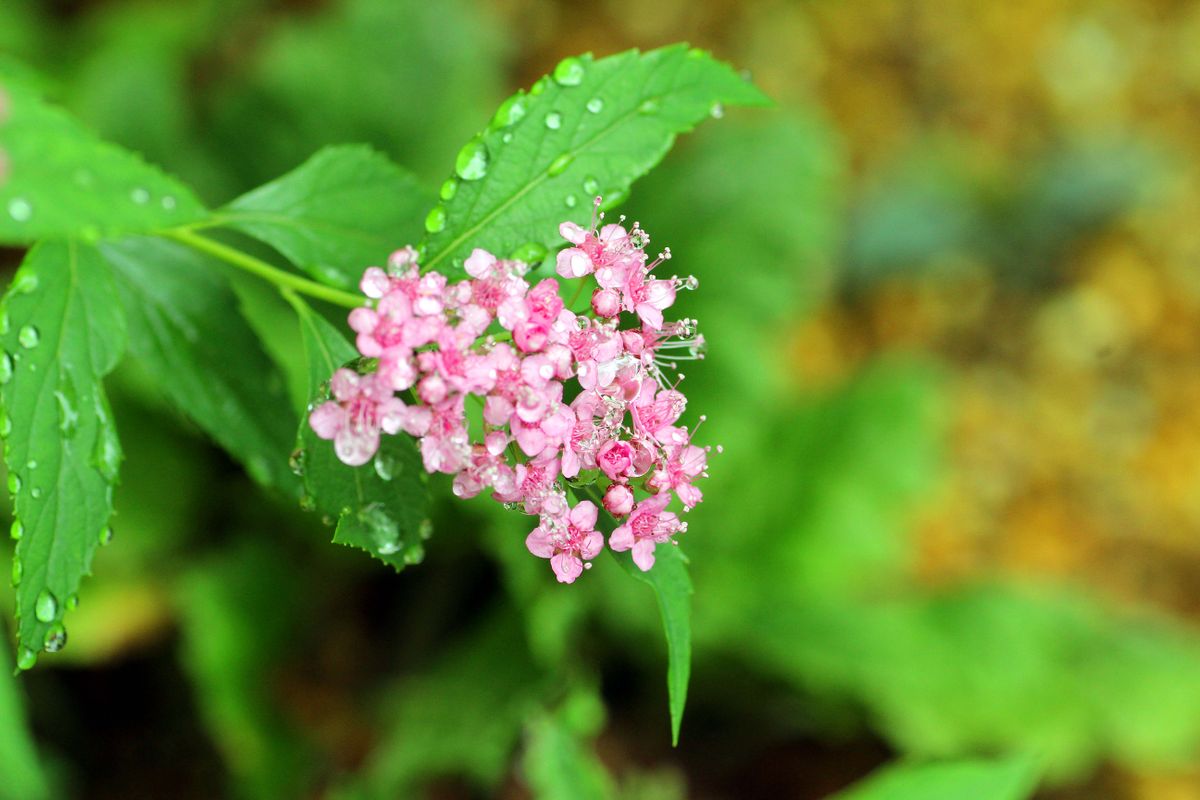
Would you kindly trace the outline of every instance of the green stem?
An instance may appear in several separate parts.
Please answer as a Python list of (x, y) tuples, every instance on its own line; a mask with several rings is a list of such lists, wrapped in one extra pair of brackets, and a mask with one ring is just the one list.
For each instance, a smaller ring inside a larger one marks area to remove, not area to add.
[(286, 288), (337, 305), (349, 308), (355, 308), (364, 305), (364, 297), (323, 285), (275, 267), (259, 259), (207, 237), (198, 235), (186, 229), (173, 229), (162, 233), (162, 235), (219, 259), (231, 265), (271, 282), (282, 289)]

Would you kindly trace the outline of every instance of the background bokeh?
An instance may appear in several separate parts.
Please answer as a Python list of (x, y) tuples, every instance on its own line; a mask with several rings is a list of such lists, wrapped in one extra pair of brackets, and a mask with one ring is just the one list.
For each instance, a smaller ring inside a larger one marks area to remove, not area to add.
[(9, 682), (9, 650), (0, 651), (0, 785), (19, 786), (31, 741), (58, 797), (568, 798), (585, 784), (626, 798), (823, 798), (894, 757), (1033, 752), (1045, 767), (1044, 798), (1200, 799), (1200, 377), (1200, 3), (1165, 0), (633, 2), (310, 0), (6, 0), (0, 4), (0, 50), (36, 67), (52, 96), (103, 134), (187, 179), (214, 205), (293, 167), (325, 143), (371, 142), (434, 186), (502, 98), (569, 55), (688, 40), (750, 70), (778, 107), (728, 113), (681, 140), (663, 165), (636, 185), (626, 208), (702, 282), (681, 310), (703, 321), (709, 358), (688, 370), (692, 409), (708, 413), (702, 438), (724, 445), (685, 538), (696, 588), (694, 676), (680, 748), (670, 748), (659, 619), (650, 594), (609, 568), (565, 589), (522, 546), (527, 520), (436, 491), (436, 529), (424, 564), (396, 576), (358, 553), (331, 545), (322, 522), (262, 493), (155, 394), (131, 365), (111, 381), (126, 454), (114, 543), (99, 553), (62, 653)]

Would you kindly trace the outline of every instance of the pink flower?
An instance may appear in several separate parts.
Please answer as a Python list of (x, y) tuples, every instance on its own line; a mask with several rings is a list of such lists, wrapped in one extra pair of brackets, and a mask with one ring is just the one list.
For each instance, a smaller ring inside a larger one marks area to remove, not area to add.
[(667, 456), (646, 482), (647, 488), (657, 493), (664, 493), (673, 490), (679, 498), (685, 511), (689, 511), (703, 500), (702, 491), (692, 485), (692, 481), (705, 474), (707, 455), (706, 449), (691, 444), (687, 432), (680, 428), (672, 428), (673, 435), (668, 440), (673, 442), (662, 447)]
[(660, 433), (674, 424), (686, 409), (686, 397), (680, 392), (673, 390), (663, 390), (655, 393), (655, 383), (648, 382), (643, 385), (642, 389), (631, 408), (635, 431), (641, 436), (656, 439)]
[(676, 294), (675, 283), (670, 280), (647, 279), (648, 272), (643, 269), (632, 269), (626, 274), (625, 283), (621, 286), (623, 307), (628, 312), (636, 313), (644, 324), (656, 330), (661, 329), (664, 322), (662, 311), (674, 303)]
[(628, 520), (614, 530), (609, 540), (609, 545), (613, 551), (621, 552), (632, 549), (632, 558), (641, 571), (648, 571), (655, 562), (654, 550), (657, 544), (670, 541), (673, 534), (686, 530), (686, 524), (680, 522), (675, 514), (663, 511), (670, 499), (670, 494), (657, 494), (643, 501), (634, 508)]
[(591, 308), (598, 317), (609, 318), (616, 316), (621, 311), (621, 298), (619, 293), (612, 289), (598, 289), (593, 292), (591, 300)]
[(610, 439), (601, 446), (597, 454), (597, 464), (607, 477), (614, 480), (625, 475), (633, 463), (633, 450), (628, 442), (617, 439)]
[(342, 368), (335, 372), (330, 383), (334, 400), (326, 402), (314, 409), (309, 418), (309, 424), (320, 438), (333, 441), (338, 458), (348, 465), (359, 466), (368, 462), (378, 449), (381, 430), (393, 434), (400, 430), (409, 414), (409, 410), (374, 374), (360, 375), (351, 370)]
[(405, 324), (413, 317), (410, 299), (401, 291), (390, 291), (382, 297), (375, 309), (364, 307), (354, 309), (349, 316), (349, 325), (357, 334), (356, 344), (360, 353), (367, 357), (380, 357), (390, 349), (407, 347), (411, 347), (407, 340)]
[(596, 506), (587, 500), (577, 504), (563, 519), (543, 515), (539, 525), (526, 538), (526, 545), (530, 552), (537, 556), (550, 559), (552, 568), (559, 582), (572, 583), (584, 570), (584, 561), (589, 561), (599, 554), (603, 546), (603, 535), (594, 529), (598, 514)]
[(612, 483), (603, 497), (603, 506), (614, 517), (622, 517), (630, 513), (633, 508), (635, 500), (633, 492), (627, 485), (619, 483)]

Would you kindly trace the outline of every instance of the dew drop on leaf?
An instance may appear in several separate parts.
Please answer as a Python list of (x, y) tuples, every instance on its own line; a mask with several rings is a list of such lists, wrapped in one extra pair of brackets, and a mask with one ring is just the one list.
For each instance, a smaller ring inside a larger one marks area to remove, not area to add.
[(449, 178), (441, 185), (439, 193), (441, 200), (446, 201), (452, 200), (456, 194), (458, 189), (458, 181), (454, 178)]
[(12, 422), (11, 418), (5, 410), (0, 409), (0, 438), (7, 438), (12, 431)]
[(44, 647), (47, 652), (54, 653), (59, 651), (67, 644), (67, 632), (64, 626), (60, 623), (54, 623), (46, 632), (43, 642)]
[(79, 414), (76, 407), (75, 392), (69, 381), (61, 384), (59, 389), (54, 394), (58, 404), (59, 424), (60, 431), (66, 439), (73, 437), (78, 429)]
[(440, 232), (445, 228), (446, 222), (446, 213), (445, 208), (441, 205), (436, 205), (428, 214), (425, 220), (425, 229), (428, 233), (433, 234)]
[(513, 125), (525, 116), (527, 108), (525, 95), (518, 93), (511, 96), (503, 102), (497, 110), (491, 122), (492, 129), (496, 130), (509, 127)]
[(433, 524), (430, 519), (422, 520), (418, 528), (418, 535), (423, 540), (427, 540), (432, 537), (433, 529)]
[(36, 487), (31, 489), (30, 494), (33, 499), (40, 499), (42, 493), (40, 489)]
[(529, 94), (533, 96), (539, 96), (544, 92), (549, 82), (548, 76), (543, 76), (536, 81), (530, 88)]
[(512, 141), (513, 136), (511, 132), (506, 132), (502, 137), (502, 142), (506, 144)]
[(599, 193), (601, 187), (599, 181), (593, 176), (587, 176), (582, 185), (584, 192), (590, 195), (595, 195)]
[(132, 190), (130, 196), (134, 203), (141, 205), (146, 204), (150, 198), (149, 192), (143, 188), (139, 187)]
[(160, 202), (163, 209), (169, 211), (175, 209), (177, 203), (174, 197), (169, 195), (166, 195), (162, 197)]
[(461, 179), (469, 181), (479, 180), (486, 175), (489, 164), (489, 154), (486, 146), (481, 138), (476, 137), (465, 144), (460, 150), (456, 158), (455, 171)]
[(541, 262), (546, 256), (548, 251), (546, 247), (538, 242), (531, 241), (520, 246), (513, 251), (510, 256), (511, 259), (532, 265)]
[(595, 97), (587, 102), (586, 107), (589, 112), (594, 114), (602, 111), (604, 104), (603, 98)]
[(39, 280), (36, 273), (26, 269), (18, 272), (13, 282), (11, 290), (13, 294), (28, 294), (36, 290), (39, 284)]
[(28, 670), (33, 668), (36, 664), (38, 656), (36, 652), (32, 649), (24, 647), (20, 649), (17, 660), (17, 667), (22, 670)]
[(24, 524), (19, 520), (14, 520), (10, 528), (10, 538), (15, 541), (19, 541), (22, 537), (24, 532)]
[(19, 476), (14, 472), (9, 472), (7, 479), (7, 487), (11, 495), (15, 495), (19, 492), (22, 485), (22, 482)]
[(58, 615), (58, 602), (53, 593), (47, 589), (43, 589), (38, 595), (35, 601), (34, 612), (37, 620), (44, 623), (49, 623), (54, 621)]
[(99, 531), (98, 540), (101, 545), (108, 545), (112, 541), (114, 533), (112, 527), (106, 525)]
[(659, 108), (659, 100), (656, 98), (650, 98), (641, 103), (638, 108), (639, 113), (644, 114), (652, 114), (657, 112)]
[(396, 474), (397, 464), (395, 459), (380, 453), (374, 458), (374, 469), (379, 478), (385, 481), (391, 481)]
[(719, 102), (714, 102), (710, 109), (710, 116), (715, 119), (719, 119), (723, 118), (725, 113), (723, 104)]
[(121, 452), (114, 429), (109, 425), (102, 425), (96, 440), (92, 456), (93, 464), (104, 478), (110, 482), (114, 482), (118, 477)]
[(303, 448), (298, 448), (293, 451), (289, 457), (288, 462), (289, 467), (294, 474), (299, 477), (303, 476), (305, 470), (306, 452)]
[(33, 211), (32, 205), (28, 201), (23, 198), (13, 198), (8, 204), (7, 208), (9, 216), (15, 221), (20, 222), (26, 222), (31, 219)]
[(299, 503), (301, 510), (308, 512), (315, 510), (316, 506), (315, 498), (310, 494), (305, 493), (301, 497)]
[(6, 310), (0, 311), (0, 334), (7, 334), (10, 328), (10, 319)]
[(5, 351), (0, 357), (0, 385), (7, 384), (10, 380), (13, 374), (13, 361), (11, 356)]
[(23, 576), (23, 566), (22, 562), (18, 557), (14, 556), (12, 566), (11, 578), (12, 586), (19, 586)]
[(558, 130), (562, 124), (562, 115), (556, 111), (551, 111), (546, 116), (544, 121), (547, 128), (553, 130)]
[(577, 197), (573, 194), (568, 194), (564, 199), (565, 205), (569, 208), (574, 208), (577, 204)]
[(40, 341), (40, 334), (37, 328), (31, 325), (25, 325), (20, 330), (18, 334), (18, 342), (27, 349), (31, 349), (37, 346)]
[(67, 611), (72, 611), (78, 608), (79, 600), (77, 594), (73, 593), (66, 598), (65, 607)]
[(574, 159), (573, 155), (565, 153), (555, 158), (548, 167), (547, 174), (551, 177), (559, 175), (567, 169)]
[(559, 85), (566, 86), (577, 86), (582, 82), (585, 74), (585, 70), (583, 65), (579, 59), (575, 57), (568, 57), (559, 62), (553, 73), (553, 78)]

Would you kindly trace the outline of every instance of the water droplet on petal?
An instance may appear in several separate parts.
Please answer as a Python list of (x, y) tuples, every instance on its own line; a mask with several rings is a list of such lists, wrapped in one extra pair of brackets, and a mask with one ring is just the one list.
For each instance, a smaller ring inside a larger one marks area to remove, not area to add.
[(7, 208), (9, 216), (16, 222), (26, 222), (31, 219), (33, 211), (32, 205), (26, 200), (18, 197), (9, 201)]
[(565, 153), (555, 158), (548, 167), (547, 174), (551, 177), (559, 175), (567, 169), (574, 159), (573, 155)]
[(582, 184), (583, 188), (583, 191), (589, 195), (595, 195), (599, 193), (601, 187), (599, 181), (593, 176), (587, 176)]
[(31, 669), (36, 665), (38, 654), (30, 648), (24, 647), (20, 649), (17, 660), (17, 667), (22, 670), (27, 670)]
[(587, 102), (586, 107), (589, 112), (594, 114), (600, 112), (604, 107), (604, 102), (602, 98), (598, 97), (594, 97)]
[(546, 257), (548, 251), (546, 247), (539, 242), (531, 241), (520, 246), (513, 251), (510, 256), (511, 259), (522, 262), (528, 265), (539, 263)]
[(0, 357), (0, 385), (7, 384), (12, 378), (14, 368), (12, 356), (5, 351)]
[(556, 111), (551, 111), (546, 116), (544, 120), (545, 125), (548, 129), (557, 130), (562, 126), (562, 115)]
[(518, 92), (504, 101), (497, 110), (490, 124), (493, 130), (510, 127), (525, 116), (527, 108), (527, 103), (525, 95)]
[(37, 328), (31, 325), (25, 325), (20, 330), (18, 334), (18, 342), (27, 349), (31, 349), (37, 346), (40, 341), (40, 334)]
[(141, 205), (146, 204), (150, 198), (149, 192), (143, 188), (139, 187), (132, 190), (130, 196), (134, 203)]
[(581, 61), (575, 57), (568, 57), (559, 62), (553, 73), (553, 78), (559, 85), (566, 86), (577, 86), (582, 82), (585, 74), (585, 69)]
[(440, 232), (445, 228), (447, 215), (445, 209), (442, 205), (436, 205), (428, 214), (425, 220), (425, 229), (428, 233), (433, 234)]
[(18, 541), (22, 538), (24, 531), (24, 524), (19, 520), (14, 520), (10, 528), (10, 538), (14, 541)]
[(472, 181), (481, 179), (486, 175), (490, 157), (486, 146), (481, 138), (476, 137), (463, 146), (456, 157), (455, 169), (458, 176), (464, 180)]
[(114, 533), (112, 527), (106, 525), (99, 531), (98, 540), (101, 545), (108, 545), (112, 541)]
[(573, 194), (568, 194), (564, 199), (565, 205), (569, 208), (574, 208), (577, 203), (577, 197)]
[(449, 201), (453, 199), (457, 192), (459, 183), (456, 178), (449, 178), (441, 185), (439, 193), (441, 200), (445, 201)]
[(43, 589), (36, 598), (34, 612), (38, 621), (45, 623), (53, 622), (58, 617), (58, 603), (53, 593), (47, 589)]
[(60, 623), (54, 623), (46, 632), (43, 642), (44, 648), (47, 652), (52, 653), (60, 651), (67, 644), (67, 632), (64, 626)]

